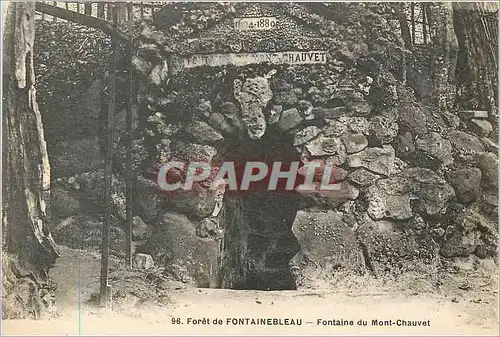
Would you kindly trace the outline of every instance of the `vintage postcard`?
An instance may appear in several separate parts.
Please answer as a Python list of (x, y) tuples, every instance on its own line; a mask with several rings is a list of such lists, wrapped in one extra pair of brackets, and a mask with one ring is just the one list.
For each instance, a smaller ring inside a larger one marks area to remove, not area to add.
[(180, 335), (342, 335), (499, 335), (498, 192), (498, 2), (336, 2), (244, 1), (210, 2), (2, 1), (2, 336)]

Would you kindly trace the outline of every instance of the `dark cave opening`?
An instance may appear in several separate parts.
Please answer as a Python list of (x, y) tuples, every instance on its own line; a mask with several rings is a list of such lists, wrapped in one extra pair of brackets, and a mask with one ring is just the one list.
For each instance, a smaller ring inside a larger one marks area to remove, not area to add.
[[(294, 278), (290, 269), (289, 262), (300, 249), (298, 242), (291, 230), (294, 219), (299, 206), (299, 200), (294, 191), (285, 190), (286, 179), (278, 179), (278, 185), (275, 191), (267, 191), (268, 180), (264, 179), (259, 183), (252, 183), (248, 191), (234, 191), (226, 194), (224, 202), (223, 220), (225, 231), (225, 235), (221, 245), (220, 266), (220, 279), (222, 288), (244, 290), (287, 290), (296, 289)], [(270, 168), (273, 162), (278, 161), (282, 162), (282, 171), (287, 170), (289, 162), (298, 161), (300, 157), (293, 144), (293, 137), (274, 128), (269, 128), (260, 140), (239, 140), (226, 143), (224, 150), (224, 160), (233, 160), (238, 163), (242, 163), (253, 160), (266, 162)], [(236, 169), (238, 179), (240, 171)]]

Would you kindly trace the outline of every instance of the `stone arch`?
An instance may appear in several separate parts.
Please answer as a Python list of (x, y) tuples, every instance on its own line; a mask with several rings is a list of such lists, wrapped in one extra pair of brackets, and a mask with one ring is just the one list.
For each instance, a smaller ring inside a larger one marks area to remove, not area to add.
[[(345, 164), (347, 156), (346, 147), (342, 139), (324, 133), (330, 126), (324, 117), (341, 109), (316, 105), (322, 99), (315, 96), (326, 93), (314, 92), (317, 88), (305, 93), (285, 81), (292, 68), (270, 69), (272, 65), (266, 64), (260, 70), (251, 64), (228, 71), (206, 96), (198, 94), (191, 107), (192, 115), (176, 119), (174, 124), (161, 124), (169, 118), (157, 112), (146, 121), (161, 134), (156, 147), (158, 151), (154, 154), (158, 164), (173, 159), (187, 161), (207, 161), (211, 166), (225, 160), (240, 162), (255, 160), (265, 161), (271, 165), (275, 161), (289, 162), (319, 159), (333, 161), (336, 166)], [(298, 209), (319, 205), (323, 208), (330, 203), (339, 204), (357, 196), (357, 190), (351, 183), (343, 182), (338, 197), (325, 198), (320, 195), (303, 196), (296, 192), (272, 197), (263, 195), (262, 190), (239, 196), (226, 195), (224, 213), (219, 215), (224, 196), (208, 193), (208, 186), (172, 201), (173, 196), (162, 196), (168, 207), (184, 213), (196, 223), (197, 235), (218, 240), (222, 245), (218, 253), (219, 276), (215, 283), (219, 282), (220, 286), (233, 288), (284, 289), (296, 288), (288, 262), (300, 251), (300, 246), (291, 228)], [(286, 221), (286, 227), (273, 230), (263, 228), (262, 219), (255, 220), (266, 215), (273, 219), (273, 213), (281, 213), (280, 221)], [(192, 86), (195, 93), (204, 89), (196, 79), (196, 72), (207, 76), (207, 70), (190, 70), (184, 89)], [(350, 153), (360, 151), (367, 146), (366, 137), (358, 133), (348, 146)], [(251, 210), (256, 204), (256, 198), (261, 200), (264, 206), (269, 203), (282, 206), (267, 211)], [(340, 167), (335, 180), (345, 180), (346, 171)], [(360, 109), (369, 109), (365, 102), (361, 102)], [(235, 214), (236, 218), (230, 221), (227, 214)], [(242, 254), (239, 259), (227, 254), (237, 254)], [(315, 105), (310, 101), (310, 97), (316, 97)], [(228, 236), (223, 236), (217, 231), (225, 231)]]
[[(214, 41), (201, 38), (179, 38), (179, 26), (174, 30), (146, 24), (140, 40), (134, 65), (141, 78), (139, 136), (135, 144), (140, 169), (138, 183), (139, 212), (145, 221), (155, 224), (155, 234), (140, 250), (150, 254), (178, 278), (199, 286), (271, 289), (320, 286), (340, 275), (397, 275), (411, 271), (435, 276), (442, 255), (452, 256), (465, 234), (456, 232), (448, 222), (468, 222), (466, 213), (455, 214), (450, 206), (458, 197), (443, 172), (457, 163), (454, 152), (466, 132), (459, 130), (452, 117), (433, 119), (433, 114), (419, 105), (409, 88), (403, 85), (394, 62), (402, 62), (395, 38), (389, 29), (365, 30), (366, 22), (354, 28), (343, 21), (333, 23), (293, 4), (281, 7), (320, 31), (324, 36), (312, 36), (284, 39), (271, 35)], [(275, 141), (288, 138), (283, 150), (303, 160), (328, 160), (336, 165), (335, 178), (342, 185), (337, 194), (330, 196), (318, 194), (301, 195), (287, 205), (293, 209), (293, 219), (288, 217), (288, 241), (279, 243), (284, 234), (274, 233), (273, 239), (256, 235), (255, 242), (247, 241), (252, 229), (244, 215), (252, 203), (209, 192), (203, 185), (191, 193), (174, 196), (160, 194), (155, 190), (154, 173), (160, 164), (173, 158), (187, 161), (203, 160), (213, 164), (225, 158), (227, 148), (253, 150), (270, 140)], [(353, 5), (348, 11), (354, 20), (382, 20), (379, 16)], [(227, 20), (222, 18), (219, 25), (201, 29), (201, 36), (227, 29)], [(271, 277), (272, 269), (266, 263), (290, 258), (275, 269), (278, 277)], [(273, 5), (251, 4), (251, 9), (264, 14)], [(474, 235), (475, 247), (489, 245), (478, 232)], [(255, 275), (249, 266), (253, 263), (269, 274)], [(277, 271), (285, 265), (289, 274), (280, 285), (277, 280), (284, 275)], [(276, 252), (295, 245), (296, 249), (277, 257)], [(277, 41), (279, 48), (266, 45), (271, 40)], [(257, 251), (248, 264), (248, 251)], [(474, 151), (482, 154), (486, 149), (480, 145)], [(463, 247), (470, 255), (475, 248)], [(288, 15), (282, 22), (294, 21)], [(449, 237), (443, 234), (449, 224)], [(479, 194), (468, 189), (466, 193)]]

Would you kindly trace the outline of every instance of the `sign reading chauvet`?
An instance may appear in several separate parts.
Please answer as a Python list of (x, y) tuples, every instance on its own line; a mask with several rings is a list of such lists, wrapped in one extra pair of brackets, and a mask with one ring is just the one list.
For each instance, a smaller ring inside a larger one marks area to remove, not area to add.
[(212, 67), (228, 65), (243, 66), (251, 64), (271, 63), (274, 64), (288, 64), (292, 65), (299, 64), (322, 64), (326, 63), (326, 51), (289, 51), (285, 52), (268, 52), (246, 53), (205, 54), (200, 54), (194, 55), (184, 58), (184, 68), (191, 68), (203, 66), (214, 66)]

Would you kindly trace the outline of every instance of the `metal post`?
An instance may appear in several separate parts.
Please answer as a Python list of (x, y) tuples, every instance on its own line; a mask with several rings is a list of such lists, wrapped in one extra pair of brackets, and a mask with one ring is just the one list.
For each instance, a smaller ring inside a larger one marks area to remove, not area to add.
[[(100, 306), (105, 307), (110, 305), (111, 294), (109, 290), (108, 279), (109, 251), (109, 230), (111, 219), (112, 174), (112, 165), (114, 120), (115, 106), (116, 84), (117, 52), (118, 41), (114, 31), (111, 35), (112, 54), (111, 67), (109, 77), (109, 104), (108, 108), (107, 137), (105, 164), (104, 181), (104, 221), (102, 231), (102, 245), (100, 291)], [(116, 11), (113, 10), (113, 27), (117, 30), (117, 22)]]
[(133, 49), (133, 3), (127, 3), (128, 21), (128, 30), (129, 38), (128, 45), (129, 49), (128, 62), (128, 82), (127, 113), (126, 117), (127, 131), (127, 142), (126, 165), (126, 223), (127, 221), (126, 230), (126, 264), (131, 270), (132, 266), (132, 232), (133, 228), (132, 217), (132, 145), (133, 135), (132, 110), (134, 101), (133, 100), (133, 69), (132, 65)]
[[(54, 7), (58, 7), (57, 4), (57, 2), (53, 1), (52, 4)], [(55, 16), (53, 16), (53, 21), (56, 22), (57, 21), (57, 17)]]

